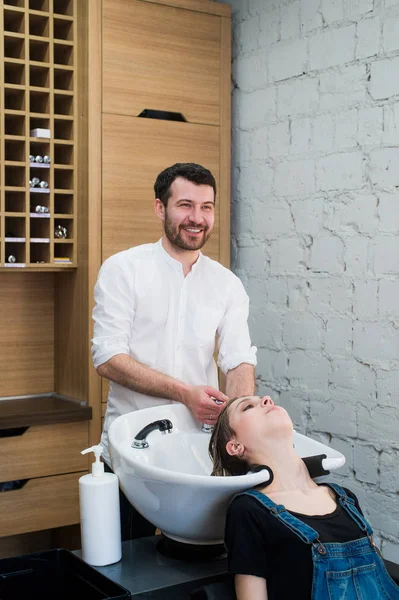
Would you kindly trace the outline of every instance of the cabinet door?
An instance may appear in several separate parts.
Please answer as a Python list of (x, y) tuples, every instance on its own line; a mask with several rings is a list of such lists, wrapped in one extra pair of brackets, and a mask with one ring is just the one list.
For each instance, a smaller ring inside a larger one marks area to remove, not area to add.
[[(162, 235), (161, 221), (155, 216), (153, 186), (157, 175), (165, 168), (177, 162), (196, 162), (210, 169), (219, 185), (219, 128), (213, 126), (154, 120), (114, 115), (103, 115), (103, 162), (102, 177), (103, 195), (102, 218), (102, 260), (119, 251), (145, 243), (157, 241)], [(220, 204), (218, 196), (216, 202), (216, 220), (213, 234), (204, 248), (204, 253), (217, 260), (219, 256), (219, 212)]]
[(182, 113), (188, 122), (219, 125), (221, 38), (221, 17), (183, 9), (132, 0), (103, 0), (103, 113), (137, 116), (145, 109), (168, 111)]

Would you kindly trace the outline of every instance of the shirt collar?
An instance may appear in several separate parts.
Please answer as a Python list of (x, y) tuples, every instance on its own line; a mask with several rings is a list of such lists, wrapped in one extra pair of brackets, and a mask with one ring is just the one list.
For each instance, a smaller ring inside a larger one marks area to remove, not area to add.
[[(158, 251), (160, 255), (170, 266), (176, 270), (183, 271), (183, 266), (181, 262), (175, 259), (167, 252), (163, 246), (162, 241), (162, 237), (157, 243)], [(202, 262), (203, 258), (202, 252), (200, 251), (197, 261), (192, 266), (191, 272), (193, 272), (197, 269), (198, 265)]]

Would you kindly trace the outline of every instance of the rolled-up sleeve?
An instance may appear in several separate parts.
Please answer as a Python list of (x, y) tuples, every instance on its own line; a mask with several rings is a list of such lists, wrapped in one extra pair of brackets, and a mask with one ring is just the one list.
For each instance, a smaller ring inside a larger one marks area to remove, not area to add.
[(255, 367), (257, 363), (256, 356), (257, 348), (251, 344), (248, 325), (249, 305), (249, 299), (241, 282), (238, 278), (234, 276), (229, 294), (227, 307), (223, 318), (218, 328), (218, 365), (224, 374), (243, 363), (251, 364)]
[(118, 354), (129, 354), (129, 343), (135, 310), (133, 291), (133, 273), (129, 273), (120, 266), (118, 255), (114, 255), (105, 261), (100, 270), (94, 290), (94, 298), (95, 304), (92, 314), (94, 322), (94, 334), (92, 340), (92, 357), (95, 368), (106, 362)]

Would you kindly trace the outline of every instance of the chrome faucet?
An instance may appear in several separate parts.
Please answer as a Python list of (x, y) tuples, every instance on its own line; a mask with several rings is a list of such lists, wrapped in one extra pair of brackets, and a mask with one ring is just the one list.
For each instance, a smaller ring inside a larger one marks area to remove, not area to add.
[(149, 445), (146, 439), (149, 433), (157, 429), (163, 434), (167, 433), (171, 433), (173, 426), (170, 420), (166, 419), (158, 420), (149, 424), (139, 431), (131, 445), (132, 448), (141, 449), (148, 448)]

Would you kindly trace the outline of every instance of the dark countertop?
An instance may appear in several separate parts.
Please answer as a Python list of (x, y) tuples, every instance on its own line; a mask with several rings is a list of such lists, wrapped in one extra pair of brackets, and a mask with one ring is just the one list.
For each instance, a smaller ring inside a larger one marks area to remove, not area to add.
[[(216, 577), (227, 573), (227, 558), (209, 561), (189, 562), (166, 557), (156, 551), (156, 545), (162, 536), (152, 536), (133, 540), (122, 542), (122, 559), (117, 563), (103, 567), (93, 567), (98, 571), (116, 583), (129, 590), (133, 596), (179, 586), (183, 584), (192, 583), (200, 585), (204, 582), (211, 581)], [(73, 552), (81, 558), (81, 549)]]
[(42, 395), (0, 398), (0, 430), (51, 424), (69, 422), (91, 420), (92, 416), (92, 408), (85, 403), (77, 400), (56, 394), (44, 394)]

